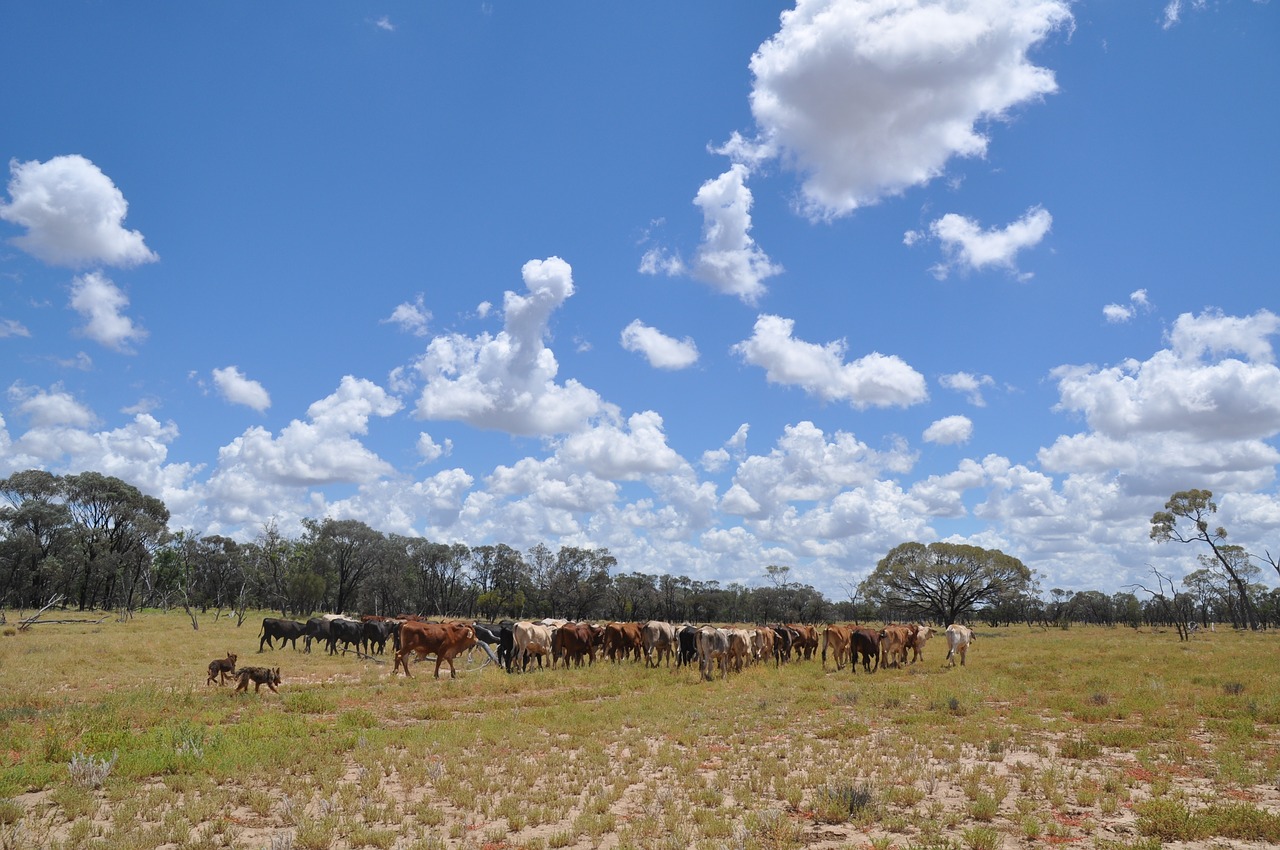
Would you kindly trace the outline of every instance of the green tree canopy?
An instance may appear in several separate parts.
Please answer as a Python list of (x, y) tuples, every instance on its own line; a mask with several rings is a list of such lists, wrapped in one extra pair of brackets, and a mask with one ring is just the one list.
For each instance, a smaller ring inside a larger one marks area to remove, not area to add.
[(861, 586), (862, 594), (892, 615), (929, 620), (943, 625), (963, 620), (979, 604), (993, 601), (1026, 589), (1032, 582), (1031, 571), (1018, 559), (1001, 552), (968, 545), (937, 542), (927, 546), (916, 541), (902, 544), (890, 551)]

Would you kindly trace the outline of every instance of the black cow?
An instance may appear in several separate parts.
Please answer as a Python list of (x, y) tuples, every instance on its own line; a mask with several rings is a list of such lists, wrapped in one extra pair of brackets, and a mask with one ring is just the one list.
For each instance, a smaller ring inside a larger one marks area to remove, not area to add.
[(329, 623), (329, 634), (327, 642), (328, 651), (330, 655), (337, 654), (337, 642), (343, 642), (343, 654), (354, 644), (358, 653), (361, 649), (364, 637), (364, 623), (355, 620), (339, 619), (331, 619)]
[(373, 654), (375, 647), (378, 654), (384, 654), (386, 641), (399, 631), (400, 623), (396, 620), (368, 620), (363, 623), (363, 642), (366, 654)]
[(697, 649), (696, 640), (698, 628), (691, 625), (684, 625), (677, 633), (678, 644), (677, 659), (677, 668), (688, 665), (692, 665), (697, 659)]
[(514, 648), (514, 640), (513, 621), (505, 620), (499, 623), (484, 623), (476, 622), (473, 627), (477, 639), (487, 644), (497, 646), (497, 661), (504, 669), (508, 668), (510, 659)]
[(305, 652), (310, 653), (313, 640), (327, 643), (330, 637), (329, 620), (322, 617), (312, 617), (306, 622), (303, 636), (304, 640)]
[(775, 663), (782, 661), (790, 661), (794, 637), (794, 631), (786, 626), (776, 625), (770, 627), (774, 630), (775, 638), (774, 647)]
[(291, 641), (294, 649), (296, 650), (296, 639), (304, 636), (306, 624), (286, 619), (272, 618), (264, 618), (260, 634), (260, 653), (264, 651), (264, 646), (274, 649), (273, 639), (280, 639), (283, 647), (284, 642)]

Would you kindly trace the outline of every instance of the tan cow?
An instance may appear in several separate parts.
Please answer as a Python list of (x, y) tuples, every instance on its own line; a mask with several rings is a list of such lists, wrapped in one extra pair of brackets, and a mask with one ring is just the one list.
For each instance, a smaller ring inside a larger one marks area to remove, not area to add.
[(928, 640), (938, 632), (933, 627), (924, 625), (916, 625), (917, 631), (909, 646), (912, 652), (911, 664), (923, 658), (923, 649)]
[(453, 658), (461, 652), (475, 646), (477, 641), (473, 627), (463, 623), (436, 623), (408, 622), (401, 625), (400, 636), (401, 645), (395, 654), (393, 677), (402, 666), (407, 677), (411, 676), (408, 665), (409, 655), (413, 652), (419, 659), (433, 653), (436, 658), (434, 675), (438, 680), (441, 663), (448, 662), (451, 678), (456, 678)]
[(740, 628), (723, 629), (728, 634), (729, 663), (736, 672), (742, 672), (750, 656), (750, 634), (748, 630)]
[(752, 630), (752, 653), (757, 661), (764, 662), (774, 655), (774, 645), (775, 635), (772, 629), (766, 626), (762, 626)]
[(950, 666), (955, 667), (955, 657), (959, 657), (961, 666), (965, 666), (965, 658), (968, 647), (975, 640), (975, 636), (970, 628), (959, 624), (952, 624), (947, 627), (946, 634), (949, 650), (946, 659)]
[(850, 627), (838, 625), (830, 625), (824, 631), (822, 641), (822, 663), (824, 670), (826, 667), (828, 650), (831, 650), (837, 671), (842, 670), (849, 657), (851, 631)]
[(918, 627), (914, 625), (887, 625), (880, 631), (880, 666), (905, 666), (910, 645), (914, 639)]

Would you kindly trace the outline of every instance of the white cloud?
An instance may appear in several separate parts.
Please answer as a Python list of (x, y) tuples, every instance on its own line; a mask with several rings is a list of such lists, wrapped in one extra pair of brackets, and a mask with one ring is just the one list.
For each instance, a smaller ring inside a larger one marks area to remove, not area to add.
[(508, 291), (504, 298), (504, 329), (495, 335), (483, 334), (473, 338), (458, 334), (435, 337), (414, 366), (426, 383), (415, 409), (420, 418), (464, 421), (476, 427), (530, 435), (547, 435), (581, 430), (594, 417), (609, 409), (596, 393), (573, 380), (558, 385), (554, 380), (559, 367), (554, 354), (545, 344), (550, 317), (574, 292), (570, 265), (557, 257), (526, 262), (522, 270), (528, 292), (525, 296)]
[(420, 432), (416, 446), (418, 452), (426, 462), (432, 462), (452, 452), (452, 441), (446, 439), (443, 445), (437, 444), (427, 432)]
[[(1038, 244), (1048, 232), (1052, 223), (1052, 216), (1041, 207), (1032, 207), (1021, 218), (1000, 229), (982, 230), (981, 225), (974, 220), (952, 213), (947, 214), (930, 224), (930, 233), (941, 241), (948, 260), (934, 267), (934, 275), (944, 279), (952, 268), (977, 271), (992, 266), (1002, 267), (1014, 273), (1018, 273), (1014, 261), (1018, 252)], [(1025, 279), (1031, 275), (1020, 275)]]
[(733, 436), (717, 449), (705, 451), (701, 457), (700, 464), (707, 472), (716, 473), (722, 470), (731, 459), (740, 462), (746, 455), (745, 447), (750, 425), (744, 422), (737, 430)]
[[(1038, 455), (1046, 470), (1096, 474), (1116, 470), (1126, 476), (1129, 488), (1167, 492), (1186, 488), (1189, 477), (1212, 489), (1255, 489), (1273, 480), (1280, 453), (1266, 442), (1280, 432), (1280, 376), (1269, 339), (1280, 330), (1280, 318), (1264, 309), (1247, 317), (1224, 316), (1217, 312), (1179, 315), (1169, 336), (1172, 347), (1159, 351), (1146, 361), (1128, 360), (1114, 367), (1063, 366), (1053, 372), (1061, 395), (1057, 409), (1083, 415), (1089, 432), (1060, 437)], [(1244, 360), (1226, 355), (1243, 354)]]
[(104, 346), (123, 353), (133, 353), (131, 343), (144, 340), (148, 333), (122, 312), (129, 304), (128, 299), (112, 281), (97, 272), (91, 272), (74, 278), (71, 289), (70, 306), (87, 321), (79, 332)]
[(661, 416), (653, 411), (645, 411), (630, 416), (624, 428), (607, 422), (565, 438), (558, 447), (555, 457), (567, 468), (585, 470), (602, 479), (613, 480), (634, 480), (642, 476), (670, 473), (684, 464), (679, 455), (667, 445)]
[(752, 337), (733, 346), (732, 350), (747, 362), (765, 368), (768, 382), (797, 386), (825, 401), (845, 401), (855, 408), (907, 406), (925, 401), (928, 397), (924, 377), (898, 357), (874, 352), (851, 362), (843, 362), (848, 346), (843, 340), (818, 345), (793, 338), (794, 320), (771, 315), (760, 315), (756, 321)]
[(973, 422), (963, 415), (952, 415), (933, 422), (923, 433), (923, 439), (927, 442), (945, 445), (963, 444), (971, 438), (973, 430)]
[[(370, 416), (388, 417), (402, 408), (401, 402), (371, 382), (346, 375), (334, 393), (312, 404), (307, 411), (308, 421), (294, 420), (275, 436), (262, 427), (252, 427), (219, 451), (219, 467), (210, 481), (215, 488), (229, 486), (242, 494), (256, 484), (292, 486), (370, 481), (393, 471), (391, 466), (352, 436), (366, 434)], [(270, 510), (260, 516), (271, 516)]]
[(642, 273), (652, 275), (662, 274), (668, 276), (677, 276), (686, 273), (686, 269), (682, 259), (678, 256), (661, 247), (652, 247), (643, 254), (638, 270)]
[(768, 455), (747, 457), (738, 467), (733, 482), (723, 501), (722, 508), (725, 512), (759, 518), (780, 513), (792, 500), (819, 501), (832, 498), (844, 488), (870, 486), (886, 471), (902, 473), (910, 470), (916, 457), (899, 444), (885, 452), (876, 452), (848, 432), (838, 431), (830, 438), (810, 421), (803, 421), (786, 428), (774, 449)]
[(419, 293), (413, 303), (406, 302), (399, 304), (388, 318), (382, 322), (395, 324), (405, 331), (418, 336), (425, 336), (428, 331), (428, 326), (432, 317), (430, 311), (425, 308), (423, 295)]
[(1167, 30), (1179, 22), (1181, 13), (1181, 0), (1170, 0), (1164, 8), (1163, 15), (1162, 28)]
[(632, 321), (621, 333), (620, 343), (625, 350), (643, 354), (652, 366), (656, 368), (673, 370), (686, 368), (697, 362), (699, 355), (696, 345), (692, 339), (687, 337), (683, 340), (678, 340), (646, 325), (638, 319)]
[(745, 183), (749, 171), (742, 164), (736, 164), (719, 177), (704, 183), (697, 193), (695, 204), (701, 208), (704, 217), (703, 239), (694, 256), (691, 271), (693, 276), (723, 293), (737, 296), (746, 303), (753, 304), (767, 291), (762, 281), (780, 273), (782, 268), (771, 261), (750, 236), (752, 195)]
[(1122, 323), (1131, 320), (1136, 314), (1139, 309), (1151, 309), (1146, 289), (1140, 289), (1130, 293), (1130, 305), (1125, 305), (1114, 303), (1105, 305), (1103, 311), (1104, 317), (1108, 323)]
[(56, 426), (68, 426), (76, 428), (86, 428), (96, 424), (96, 417), (90, 409), (75, 399), (56, 384), (48, 390), (28, 386), (19, 382), (11, 385), (8, 390), (8, 396), (16, 405), (16, 410), (27, 418), (30, 428), (41, 429)]
[(1134, 310), (1129, 306), (1112, 303), (1104, 306), (1103, 311), (1104, 317), (1108, 323), (1123, 323), (1128, 321), (1134, 317)]
[(1220, 311), (1207, 311), (1198, 315), (1182, 314), (1175, 322), (1169, 338), (1174, 353), (1183, 361), (1236, 353), (1240, 354), (1257, 364), (1274, 364), (1274, 351), (1269, 339), (1280, 330), (1280, 317), (1265, 308), (1250, 316), (1240, 317), (1223, 315)]
[(157, 260), (158, 256), (147, 247), (140, 232), (123, 228), (128, 205), (119, 189), (94, 163), (79, 155), (56, 156), (45, 163), (10, 161), (9, 204), (0, 203), (0, 218), (27, 228), (27, 233), (12, 240), (22, 250), (51, 265), (78, 267), (97, 264), (128, 267)]
[(389, 32), (395, 32), (396, 27), (390, 20), (388, 16), (384, 15), (373, 21), (373, 25), (377, 28)]
[(903, 0), (800, 0), (794, 9), (783, 13), (780, 31), (760, 47), (750, 62), (755, 79), (750, 102), (760, 137), (753, 144), (736, 137), (724, 150), (750, 162), (772, 155), (804, 176), (804, 204), (810, 217), (835, 217), (938, 177), (952, 157), (984, 156), (989, 141), (977, 125), (1004, 117), (1015, 107), (1038, 100), (1057, 89), (1052, 71), (1032, 65), (1026, 54), (1056, 29), (1072, 21), (1069, 4), (1060, 0), (972, 0), (942, 4)]
[(214, 383), (220, 395), (228, 402), (249, 407), (259, 412), (263, 412), (271, 406), (270, 395), (259, 382), (248, 378), (234, 365), (224, 368), (214, 369), (212, 373)]
[(16, 320), (0, 318), (0, 339), (10, 337), (30, 337), (30, 332), (28, 328), (20, 322)]
[(965, 372), (959, 372), (951, 374), (940, 375), (939, 382), (944, 388), (965, 394), (969, 403), (977, 407), (986, 407), (986, 402), (982, 392), (983, 387), (995, 385), (994, 379), (987, 375), (975, 375)]

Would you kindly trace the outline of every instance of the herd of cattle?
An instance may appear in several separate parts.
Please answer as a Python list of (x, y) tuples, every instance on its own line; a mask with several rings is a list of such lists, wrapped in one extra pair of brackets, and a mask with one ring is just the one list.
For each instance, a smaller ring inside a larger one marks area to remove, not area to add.
[[(718, 669), (721, 678), (750, 664), (772, 662), (776, 665), (795, 659), (810, 660), (820, 652), (824, 669), (829, 653), (837, 670), (850, 666), (855, 673), (859, 661), (867, 673), (884, 666), (903, 666), (921, 659), (927, 641), (938, 632), (926, 625), (888, 625), (878, 630), (857, 626), (829, 625), (821, 633), (811, 624), (779, 624), (747, 628), (683, 625), (654, 620), (644, 623), (614, 622), (603, 625), (554, 620), (491, 623), (473, 622), (426, 622), (417, 617), (353, 619), (329, 614), (303, 622), (265, 617), (261, 628), (259, 652), (275, 647), (275, 639), (297, 648), (297, 639), (304, 639), (304, 651), (310, 652), (313, 641), (323, 641), (329, 654), (351, 651), (367, 655), (384, 653), (387, 640), (393, 641), (395, 657), (393, 676), (401, 669), (410, 677), (409, 658), (435, 657), (435, 678), (439, 678), (441, 664), (448, 663), (452, 678), (457, 676), (452, 659), (477, 645), (508, 672), (526, 671), (531, 665), (592, 665), (598, 656), (613, 662), (644, 659), (646, 666), (691, 666), (697, 662), (702, 680), (712, 680)], [(954, 623), (945, 630), (948, 647), (947, 662), (953, 667), (957, 658), (964, 666), (967, 649), (975, 638), (968, 627)]]

